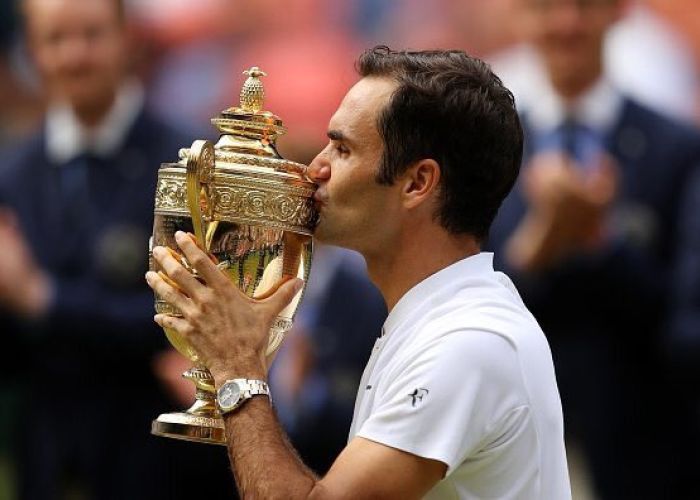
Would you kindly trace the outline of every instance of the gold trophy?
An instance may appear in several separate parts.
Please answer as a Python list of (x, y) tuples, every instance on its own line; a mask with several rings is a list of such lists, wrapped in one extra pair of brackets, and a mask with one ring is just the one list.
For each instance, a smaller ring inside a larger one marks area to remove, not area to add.
[[(180, 149), (178, 163), (163, 163), (159, 169), (155, 199), (154, 226), (150, 247), (165, 246), (176, 252), (175, 231), (193, 232), (199, 246), (213, 256), (219, 268), (249, 297), (263, 297), (284, 278), (299, 277), (307, 281), (312, 259), (312, 234), (317, 217), (313, 201), (315, 185), (305, 177), (306, 166), (282, 158), (276, 150), (275, 139), (286, 131), (279, 117), (263, 109), (264, 91), (260, 78), (266, 74), (255, 66), (243, 73), (248, 75), (240, 94), (240, 106), (227, 109), (211, 121), (222, 132), (217, 144), (201, 140), (195, 141), (189, 149)], [(195, 385), (195, 402), (187, 411), (160, 415), (152, 424), (152, 434), (197, 442), (225, 444), (224, 424), (217, 407), (213, 378), (191, 346), (173, 330), (165, 328), (165, 333), (171, 344), (195, 365), (182, 375)], [(272, 354), (279, 346), (290, 327), (304, 290), (279, 315), (271, 328), (267, 353)], [(155, 308), (158, 313), (178, 315), (179, 311), (156, 296)], [(177, 257), (183, 265), (196, 274), (179, 252)], [(159, 271), (151, 256), (150, 269)]]

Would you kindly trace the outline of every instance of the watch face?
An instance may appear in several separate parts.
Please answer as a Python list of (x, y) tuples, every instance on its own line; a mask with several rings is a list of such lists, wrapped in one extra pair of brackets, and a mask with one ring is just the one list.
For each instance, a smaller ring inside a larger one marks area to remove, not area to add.
[(231, 408), (237, 403), (240, 398), (241, 394), (241, 390), (239, 386), (236, 382), (230, 381), (232, 382), (228, 382), (221, 387), (218, 392), (218, 402), (222, 408)]

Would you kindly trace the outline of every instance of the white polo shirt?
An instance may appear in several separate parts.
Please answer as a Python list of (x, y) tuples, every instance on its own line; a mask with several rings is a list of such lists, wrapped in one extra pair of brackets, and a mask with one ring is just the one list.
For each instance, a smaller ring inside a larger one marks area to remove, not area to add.
[(385, 323), (383, 336), (377, 341), (359, 387), (350, 437), (358, 436), (423, 457), (440, 461), (448, 466), (447, 475), (425, 497), (431, 499), (499, 499), (566, 500), (571, 498), (563, 435), (562, 411), (549, 346), (539, 325), (524, 305), (510, 279), (492, 268), (493, 254), (481, 253), (458, 262), (429, 277), (408, 291), (391, 311)]

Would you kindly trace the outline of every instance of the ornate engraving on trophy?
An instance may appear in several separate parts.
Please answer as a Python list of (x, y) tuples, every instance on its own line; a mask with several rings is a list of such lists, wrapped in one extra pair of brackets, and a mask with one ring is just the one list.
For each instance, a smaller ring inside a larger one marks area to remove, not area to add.
[(308, 196), (277, 193), (271, 190), (252, 190), (245, 186), (238, 187), (226, 186), (215, 186), (211, 191), (214, 215), (231, 213), (235, 213), (237, 218), (247, 218), (253, 220), (264, 218), (272, 223), (295, 227), (307, 227), (311, 225), (314, 213), (313, 204), (309, 202)]

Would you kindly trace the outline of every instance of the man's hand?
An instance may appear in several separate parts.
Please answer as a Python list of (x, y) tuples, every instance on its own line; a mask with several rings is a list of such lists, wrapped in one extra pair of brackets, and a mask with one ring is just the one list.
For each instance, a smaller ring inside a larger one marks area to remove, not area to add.
[(266, 352), (270, 327), (278, 314), (288, 305), (303, 286), (303, 280), (293, 279), (282, 282), (266, 299), (251, 299), (243, 293), (219, 270), (206, 253), (201, 250), (187, 234), (179, 232), (175, 235), (177, 243), (187, 260), (197, 272), (203, 283), (187, 270), (164, 247), (154, 247), (153, 256), (168, 277), (177, 287), (173, 286), (156, 273), (150, 271), (146, 276), (147, 282), (158, 295), (181, 311), (183, 318), (158, 314), (154, 319), (160, 326), (174, 329), (192, 345), (210, 371), (218, 386), (228, 379), (237, 378), (266, 379), (268, 367)]
[(36, 263), (19, 227), (14, 213), (6, 208), (0, 207), (0, 240), (2, 244), (2, 255), (0, 259), (0, 303), (19, 316), (30, 318), (40, 317), (48, 308), (50, 300), (51, 290), (50, 281), (48, 277)]
[(545, 154), (534, 158), (524, 174), (525, 193), (532, 211), (542, 215), (553, 216), (556, 229), (563, 231), (568, 230), (576, 245), (587, 239), (594, 228), (601, 225), (606, 212), (615, 195), (617, 183), (616, 169), (613, 160), (604, 155), (587, 173), (567, 157), (559, 154)]
[(524, 173), (523, 179), (525, 195), (529, 205), (528, 213), (508, 243), (507, 256), (513, 266), (527, 271), (548, 267), (575, 252), (595, 249), (601, 246), (604, 240), (605, 218), (617, 190), (617, 171), (611, 159), (604, 155), (589, 173), (585, 173), (568, 158), (560, 154), (546, 154), (535, 157)]

